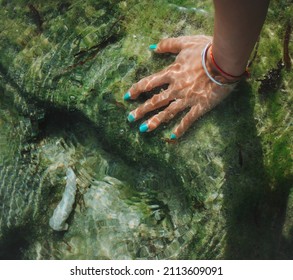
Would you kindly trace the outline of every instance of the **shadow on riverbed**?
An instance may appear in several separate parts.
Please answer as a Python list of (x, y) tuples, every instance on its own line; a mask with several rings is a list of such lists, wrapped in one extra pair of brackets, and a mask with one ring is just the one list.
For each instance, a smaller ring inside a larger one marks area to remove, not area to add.
[[(256, 121), (254, 117), (254, 105), (252, 91), (248, 83), (243, 83), (238, 92), (233, 93), (233, 95), (224, 102), (217, 111), (220, 131), (224, 142), (234, 137), (235, 141), (234, 146), (229, 146), (225, 152), (223, 157), (225, 165), (226, 175), (226, 183), (224, 189), (224, 201), (223, 205), (226, 216), (226, 220), (227, 246), (225, 252), (225, 259), (293, 259), (292, 246), (292, 241), (286, 239), (283, 235), (282, 231), (286, 215), (286, 211), (290, 187), (290, 181), (276, 182), (272, 183), (268, 175), (265, 170), (262, 147), (260, 142), (261, 140), (257, 134), (256, 125)], [(231, 116), (230, 125), (221, 126), (221, 120), (226, 113)], [(239, 164), (234, 164), (236, 160)], [(238, 120), (237, 115), (241, 116)]]

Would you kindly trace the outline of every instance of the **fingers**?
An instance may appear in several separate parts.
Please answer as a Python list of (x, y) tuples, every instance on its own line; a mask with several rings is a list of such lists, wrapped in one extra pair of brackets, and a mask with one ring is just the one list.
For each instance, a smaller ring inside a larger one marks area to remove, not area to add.
[(185, 109), (186, 105), (182, 99), (178, 99), (170, 104), (167, 108), (151, 118), (140, 126), (140, 131), (143, 132), (149, 132), (155, 129), (162, 123), (170, 121), (173, 118), (180, 112)]
[(146, 92), (152, 90), (152, 89), (163, 85), (168, 83), (169, 82), (166, 69), (163, 70), (155, 74), (149, 76), (142, 79), (131, 87), (129, 91), (124, 95), (124, 100), (135, 99), (143, 92)]
[(174, 92), (172, 89), (168, 89), (156, 95), (155, 95), (140, 106), (136, 109), (129, 113), (128, 118), (129, 121), (132, 122), (137, 120), (141, 118), (147, 113), (169, 104), (174, 98)]
[(178, 38), (169, 38), (163, 39), (159, 42), (154, 50), (158, 53), (163, 53), (167, 52), (169, 53), (173, 53), (177, 54), (178, 53), (182, 50), (184, 46), (183, 44), (183, 40), (180, 39), (180, 37)]
[[(145, 132), (149, 132), (155, 129), (162, 123), (170, 121), (173, 118), (180, 112), (187, 108), (188, 105), (185, 103), (183, 99), (178, 99), (170, 104), (167, 108), (149, 119), (145, 122), (139, 127), (140, 132), (144, 133)], [(185, 132), (197, 119), (203, 115), (207, 111), (200, 105), (194, 105), (190, 110), (184, 117), (179, 124), (174, 130), (170, 137), (172, 139), (177, 139), (182, 136)]]
[(199, 104), (194, 106), (190, 109), (190, 110), (184, 117), (181, 121), (179, 125), (175, 128), (170, 138), (172, 139), (176, 139), (182, 136), (189, 127), (200, 117), (204, 114), (206, 110)]
[(200, 43), (200, 40), (209, 40), (209, 37), (200, 35), (196, 36), (183, 36), (175, 38), (169, 38), (163, 39), (156, 45), (151, 45), (149, 49), (153, 50), (158, 53), (165, 53), (165, 52), (177, 54), (178, 53), (183, 49), (187, 47), (196, 43)]

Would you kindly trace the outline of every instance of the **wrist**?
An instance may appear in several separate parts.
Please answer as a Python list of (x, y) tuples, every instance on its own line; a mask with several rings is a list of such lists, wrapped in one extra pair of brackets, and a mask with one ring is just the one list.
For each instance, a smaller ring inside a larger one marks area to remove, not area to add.
[(247, 73), (246, 69), (244, 72), (243, 72), (238, 76), (230, 74), (223, 70), (214, 59), (213, 51), (213, 47), (211, 44), (207, 51), (206, 60), (206, 65), (209, 72), (213, 77), (221, 83), (226, 84), (232, 84), (237, 82), (245, 76), (244, 73)]
[(249, 57), (248, 54), (241, 53), (241, 51), (237, 51), (229, 46), (230, 45), (225, 46), (225, 43), (221, 44), (216, 43), (220, 40), (214, 39), (212, 46), (209, 52), (214, 65), (222, 75), (228, 79), (231, 78), (242, 78), (243, 76), (247, 76), (247, 66)]

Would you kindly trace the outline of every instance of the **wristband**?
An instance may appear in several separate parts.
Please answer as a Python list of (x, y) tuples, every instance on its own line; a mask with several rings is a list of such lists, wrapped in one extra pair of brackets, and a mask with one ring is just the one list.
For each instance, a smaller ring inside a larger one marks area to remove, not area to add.
[(210, 56), (212, 61), (214, 65), (220, 73), (231, 78), (238, 79), (244, 77), (249, 77), (249, 73), (247, 67), (246, 70), (240, 75), (233, 75), (226, 72), (217, 64), (214, 58), (212, 51), (212, 45), (211, 47)]
[(209, 42), (205, 47), (202, 52), (202, 65), (205, 72), (209, 79), (216, 84), (223, 87), (226, 87), (237, 84), (240, 81), (238, 81), (231, 83), (223, 83), (219, 81), (212, 77), (208, 70), (206, 66), (206, 54), (208, 50), (211, 45), (211, 42)]

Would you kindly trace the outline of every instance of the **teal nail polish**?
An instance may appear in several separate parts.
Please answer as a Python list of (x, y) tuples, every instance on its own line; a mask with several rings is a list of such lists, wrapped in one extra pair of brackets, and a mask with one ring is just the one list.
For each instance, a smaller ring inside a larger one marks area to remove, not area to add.
[(131, 92), (127, 92), (124, 96), (123, 99), (125, 100), (129, 100), (131, 96), (130, 93)]
[(155, 50), (157, 48), (157, 44), (153, 44), (149, 46), (150, 51), (151, 50)]
[(127, 118), (129, 122), (131, 122), (135, 121), (135, 118), (132, 113), (129, 113), (128, 117)]
[(175, 140), (177, 137), (173, 132), (170, 137), (170, 139)]
[(140, 132), (143, 133), (147, 131), (148, 131), (148, 125), (145, 123), (143, 123), (139, 128)]

